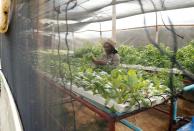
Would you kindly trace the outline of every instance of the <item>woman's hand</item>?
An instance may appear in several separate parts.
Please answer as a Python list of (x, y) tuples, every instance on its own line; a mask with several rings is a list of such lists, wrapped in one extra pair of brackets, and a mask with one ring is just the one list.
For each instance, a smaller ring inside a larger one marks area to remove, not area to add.
[(94, 57), (91, 58), (93, 63), (94, 62), (96, 61)]
[(98, 63), (98, 61), (93, 57), (91, 58), (93, 63), (97, 65)]
[(92, 62), (96, 65), (106, 65), (108, 63), (106, 61), (102, 60), (97, 60), (94, 58), (92, 58)]

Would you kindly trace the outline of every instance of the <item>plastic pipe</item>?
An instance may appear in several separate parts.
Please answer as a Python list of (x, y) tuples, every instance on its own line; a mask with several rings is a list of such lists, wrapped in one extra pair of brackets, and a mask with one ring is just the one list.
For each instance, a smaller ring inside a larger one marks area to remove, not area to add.
[(177, 122), (177, 99), (174, 99), (173, 102), (173, 114), (172, 112), (173, 117), (173, 121), (176, 122)]
[(144, 131), (142, 129), (133, 124), (129, 122), (125, 119), (121, 119), (123, 120), (120, 120), (120, 122), (129, 128), (134, 130), (135, 131)]
[(194, 91), (194, 84), (187, 86), (183, 88), (184, 93), (185, 92)]

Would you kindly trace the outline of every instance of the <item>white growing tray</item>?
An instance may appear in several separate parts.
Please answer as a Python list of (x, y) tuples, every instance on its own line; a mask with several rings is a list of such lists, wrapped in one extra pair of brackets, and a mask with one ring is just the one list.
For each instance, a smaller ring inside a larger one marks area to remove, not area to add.
[[(72, 85), (72, 88), (70, 88), (70, 83), (67, 83), (65, 86), (66, 89), (71, 90), (77, 94), (84, 97), (94, 101), (109, 108), (114, 107), (114, 108), (116, 111), (121, 113), (126, 112), (131, 112), (137, 110), (139, 110), (137, 109), (144, 107), (144, 106), (141, 102), (140, 104), (140, 108), (139, 105), (138, 104), (131, 106), (130, 107), (129, 103), (122, 104), (118, 104), (114, 99), (111, 99), (107, 104), (106, 99), (105, 99), (99, 94), (93, 94), (93, 92), (91, 91), (85, 91), (83, 87), (77, 87), (76, 85)], [(150, 98), (152, 105), (149, 106), (154, 106), (162, 103), (167, 99), (170, 97), (167, 95), (162, 95), (160, 96), (154, 96)], [(56, 81), (58, 84), (63, 85), (63, 83), (62, 83), (60, 78), (55, 78), (54, 81)], [(51, 75), (43, 73), (46, 75), (46, 76), (51, 78)]]
[[(119, 104), (113, 99), (112, 99), (107, 103), (106, 104), (106, 99), (105, 99), (99, 94), (93, 94), (93, 92), (91, 91), (85, 91), (84, 88), (80, 87), (78, 87), (75, 85), (73, 85), (71, 90), (77, 94), (81, 96), (85, 96), (84, 97), (92, 100), (96, 102), (109, 108), (114, 107), (114, 109), (118, 112), (122, 113), (123, 112), (131, 112), (139, 109), (139, 105), (138, 104), (136, 105), (130, 106), (129, 103), (123, 104)], [(154, 96), (150, 98), (150, 103), (151, 103), (153, 104), (149, 106), (154, 106), (162, 103), (167, 99), (170, 97), (167, 95), (162, 95), (160, 96)], [(140, 108), (144, 107), (142, 103), (140, 103)], [(67, 84), (66, 87), (69, 91), (70, 89), (68, 85)]]

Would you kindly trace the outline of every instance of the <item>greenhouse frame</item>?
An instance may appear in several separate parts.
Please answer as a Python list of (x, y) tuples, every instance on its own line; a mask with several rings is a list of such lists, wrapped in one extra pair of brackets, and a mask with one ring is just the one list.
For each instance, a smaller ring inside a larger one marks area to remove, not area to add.
[(194, 0), (0, 0), (0, 82), (0, 131), (132, 131), (194, 131), (194, 58)]

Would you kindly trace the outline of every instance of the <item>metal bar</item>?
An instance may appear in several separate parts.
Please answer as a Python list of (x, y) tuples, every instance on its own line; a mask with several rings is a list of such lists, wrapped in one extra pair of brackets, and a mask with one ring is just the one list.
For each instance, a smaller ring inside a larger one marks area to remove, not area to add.
[(135, 131), (144, 131), (139, 127), (138, 127), (132, 123), (131, 123), (125, 119), (119, 121), (121, 122), (121, 123), (129, 128), (134, 130)]
[(114, 121), (114, 119), (108, 114), (100, 110), (91, 104), (87, 101), (81, 98), (81, 100), (79, 97), (75, 97), (73, 96), (76, 100), (80, 102), (87, 107), (98, 114), (103, 118), (108, 121)]
[(116, 118), (117, 122), (118, 121), (125, 118), (139, 113), (143, 111), (145, 111), (151, 108), (141, 108), (143, 109), (136, 110), (132, 112), (128, 113), (120, 113), (116, 114), (118, 115)]
[(95, 106), (101, 110), (105, 112), (111, 116), (115, 118), (116, 116), (117, 118), (117, 114), (114, 113), (109, 110), (109, 109), (102, 105), (93, 100), (86, 98), (82, 98), (85, 99)]
[(162, 110), (156, 107), (153, 107), (153, 109), (163, 113), (170, 116), (170, 113), (168, 111)]
[(172, 113), (173, 117), (173, 121), (176, 122), (177, 122), (177, 99), (175, 97), (172, 104), (173, 104), (173, 112)]
[(155, 12), (156, 18), (156, 28), (155, 41), (157, 44), (159, 41), (159, 32), (158, 19), (158, 15), (157, 14), (159, 13)]
[[(152, 25), (150, 26), (145, 26), (135, 27), (127, 28), (117, 29), (117, 31), (121, 31), (130, 30), (136, 29), (149, 28), (154, 28), (155, 26), (156, 25)], [(84, 30), (80, 31), (76, 31), (73, 33), (81, 33), (90, 31), (93, 32), (100, 32), (99, 30)], [(194, 24), (182, 25), (184, 24), (180, 25), (172, 25), (175, 27), (187, 27), (194, 26)], [(111, 32), (113, 30), (101, 30), (101, 32), (107, 32)], [(157, 25), (159, 29), (159, 27), (164, 27), (164, 25)], [(172, 26), (170, 25), (165, 25), (168, 26)]]
[(111, 121), (113, 122), (109, 122), (108, 126), (109, 130), (110, 131), (115, 131), (115, 121)]
[(121, 113), (117, 113), (116, 121), (117, 119), (117, 121), (125, 118), (139, 113), (145, 111), (146, 111), (153, 108), (163, 104), (167, 102), (169, 100), (166, 100), (162, 103), (149, 108), (142, 108), (138, 110), (136, 110), (132, 112)]
[[(173, 105), (172, 102), (171, 102), (169, 110), (170, 111), (170, 117), (169, 117), (169, 127), (168, 127), (168, 131), (172, 131), (173, 128), (173, 119), (172, 119), (172, 113), (173, 113), (173, 110), (172, 107)], [(172, 99), (172, 98), (171, 98)], [(171, 101), (172, 101), (172, 100)]]
[(116, 0), (112, 0), (112, 5), (113, 3), (112, 8), (112, 40), (116, 41)]
[(102, 42), (102, 30), (101, 23), (99, 23), (100, 27), (100, 39)]

